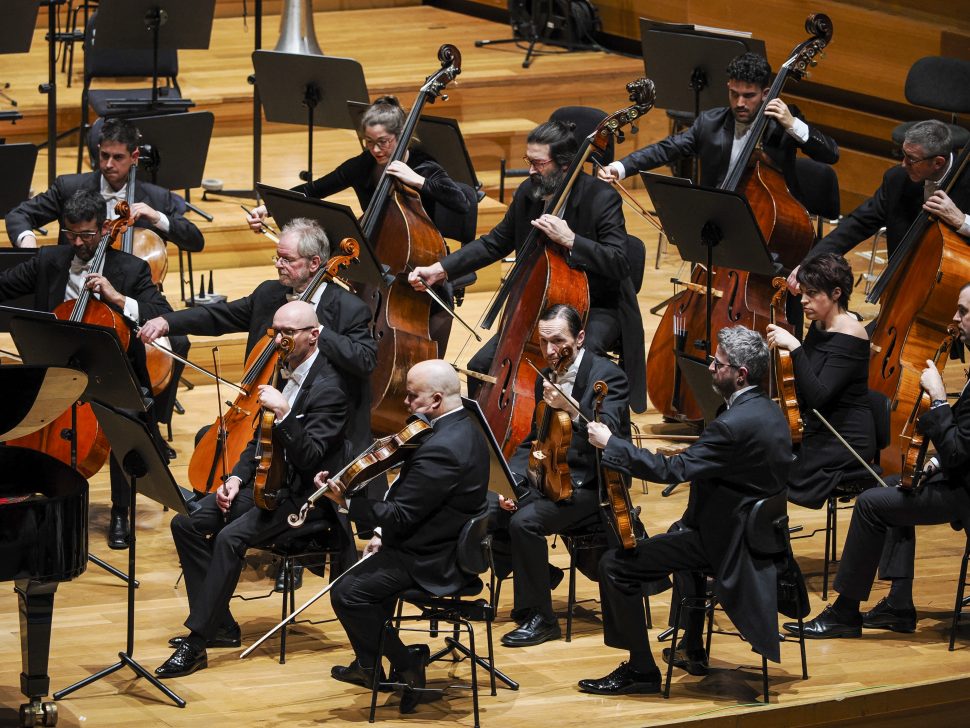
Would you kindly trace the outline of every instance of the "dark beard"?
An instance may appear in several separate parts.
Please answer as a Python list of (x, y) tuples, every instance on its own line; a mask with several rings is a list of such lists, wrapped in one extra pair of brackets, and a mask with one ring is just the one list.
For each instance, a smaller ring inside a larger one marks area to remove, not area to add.
[(554, 193), (565, 177), (565, 172), (561, 170), (547, 175), (536, 173), (529, 175), (533, 185), (531, 192), (533, 200), (539, 200), (548, 197)]

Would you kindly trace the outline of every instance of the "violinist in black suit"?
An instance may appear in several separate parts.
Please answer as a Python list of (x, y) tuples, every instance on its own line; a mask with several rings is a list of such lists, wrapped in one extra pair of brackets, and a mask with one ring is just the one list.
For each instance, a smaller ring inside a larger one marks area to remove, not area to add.
[[(566, 249), (569, 266), (585, 271), (589, 284), (590, 308), (586, 326), (586, 348), (596, 354), (602, 354), (621, 341), (624, 361), (633, 391), (634, 408), (639, 412), (646, 408), (646, 380), (642, 322), (630, 273), (627, 251), (628, 240), (620, 196), (616, 191), (599, 184), (587, 174), (579, 172), (570, 192), (562, 217), (542, 212), (547, 200), (559, 189), (578, 150), (578, 141), (569, 125), (556, 120), (538, 125), (528, 136), (525, 159), (531, 174), (519, 187), (503, 220), (490, 232), (430, 266), (416, 268), (408, 277), (416, 290), (423, 290), (425, 282), (433, 284), (446, 279), (455, 279), (506, 257), (525, 242), (534, 227), (552, 243)], [(488, 372), (498, 343), (496, 336), (473, 356), (468, 366), (471, 371)], [(477, 385), (470, 382), (469, 392), (472, 396)]]
[[(65, 205), (77, 190), (93, 191), (103, 197), (108, 219), (113, 219), (115, 204), (126, 199), (128, 171), (139, 158), (138, 140), (140, 132), (124, 119), (109, 119), (104, 123), (99, 144), (99, 172), (58, 176), (50, 189), (22, 203), (8, 213), (5, 219), (7, 234), (16, 247), (38, 247), (32, 230), (59, 219), (63, 228)], [(201, 251), (204, 246), (204, 238), (198, 228), (183, 216), (185, 209), (184, 201), (161, 187), (136, 180), (131, 211), (135, 226), (149, 228), (182, 249), (191, 252)], [(61, 243), (71, 242), (62, 238)]]
[[(571, 435), (567, 456), (572, 487), (571, 497), (557, 501), (550, 500), (542, 491), (542, 483), (532, 482), (527, 494), (516, 502), (499, 497), (491, 515), (494, 528), (500, 532), (507, 530), (511, 544), (511, 563), (514, 576), (514, 617), (519, 626), (502, 637), (502, 644), (511, 647), (528, 646), (559, 638), (561, 631), (552, 606), (552, 582), (562, 575), (549, 570), (547, 537), (576, 527), (599, 522), (601, 510), (594, 449), (587, 440), (586, 420), (592, 420), (595, 395), (593, 384), (599, 380), (606, 382), (609, 390), (602, 404), (601, 419), (622, 437), (630, 437), (628, 386), (625, 374), (616, 365), (586, 348), (579, 314), (570, 306), (558, 304), (552, 306), (541, 315), (538, 325), (540, 347), (550, 367), (543, 372), (548, 377), (557, 366), (564, 372), (556, 377), (557, 384), (572, 400), (568, 399), (540, 377), (536, 378), (535, 402), (545, 401), (546, 407), (569, 414)], [(513, 472), (532, 480), (529, 470), (529, 455), (540, 445), (537, 420), (534, 412), (532, 429), (509, 461)]]
[[(620, 179), (695, 155), (700, 161), (700, 186), (718, 187), (726, 178), (731, 162), (746, 143), (750, 127), (770, 90), (772, 73), (766, 58), (753, 53), (746, 53), (734, 58), (726, 69), (729, 106), (711, 109), (701, 113), (687, 130), (636, 151), (600, 171), (598, 176), (605, 180)], [(790, 190), (796, 199), (804, 199), (795, 172), (795, 156), (799, 149), (814, 160), (828, 164), (836, 164), (840, 155), (835, 141), (805, 122), (796, 108), (788, 106), (778, 97), (765, 104), (764, 113), (770, 120), (762, 138), (764, 150), (783, 174)]]
[[(457, 539), (468, 520), (485, 511), (490, 464), (487, 442), (473, 417), (464, 410), (460, 395), (460, 384), (453, 367), (442, 360), (429, 360), (413, 366), (407, 374), (407, 405), (411, 413), (426, 418), (434, 428), (407, 459), (383, 502), (355, 496), (349, 503), (351, 516), (376, 521), (379, 531), (364, 550), (370, 556), (336, 584), (331, 594), (333, 609), (347, 633), (356, 658), (349, 666), (333, 666), (332, 678), (369, 688), (382, 657), (378, 652), (378, 642), (383, 624), (392, 615), (397, 595), (410, 588), (420, 588), (441, 596), (460, 588), (465, 583), (457, 564)], [(407, 685), (400, 707), (402, 713), (412, 712), (418, 703), (418, 693), (408, 688), (424, 688), (428, 645), (404, 645), (395, 631), (385, 633), (384, 653), (400, 680)], [(341, 487), (321, 472), (316, 479), (317, 485), (329, 487), (327, 495), (342, 505), (346, 503)]]
[[(885, 227), (888, 253), (891, 257), (916, 217), (923, 211), (933, 215), (965, 238), (970, 238), (970, 175), (964, 174), (947, 194), (940, 186), (957, 161), (952, 149), (952, 138), (948, 125), (936, 120), (928, 120), (913, 125), (906, 133), (902, 146), (902, 163), (887, 170), (880, 186), (873, 195), (840, 221), (836, 228), (811, 249), (805, 260), (830, 252), (845, 255), (858, 244), (876, 234), (880, 228)], [(790, 290), (797, 292), (797, 266), (788, 277)]]
[[(199, 507), (190, 515), (176, 515), (171, 522), (173, 538), (185, 576), (190, 612), (185, 624), (190, 631), (187, 636), (173, 638), (169, 643), (176, 648), (172, 656), (154, 672), (164, 678), (183, 676), (207, 666), (206, 647), (239, 646), (240, 628), (229, 611), (229, 603), (240, 575), (246, 550), (253, 545), (276, 543), (300, 532), (291, 528), (286, 517), (298, 512), (313, 490), (313, 475), (320, 469), (338, 470), (351, 457), (346, 437), (348, 402), (341, 376), (317, 347), (319, 329), (315, 309), (306, 302), (294, 301), (284, 305), (275, 313), (272, 324), (275, 334), (292, 338), (293, 344), (284, 362), (288, 372), (285, 385), (260, 385), (259, 404), (274, 414), (276, 422), (272, 426), (273, 458), (283, 458), (284, 475), (275, 510), (268, 511), (255, 507), (253, 494), (260, 434), (258, 430), (223, 485), (199, 501)], [(314, 509), (311, 517), (329, 519), (342, 547), (341, 564), (344, 568), (357, 557), (352, 535), (339, 522), (334, 508)]]
[[(897, 487), (868, 489), (856, 501), (834, 584), (839, 596), (814, 619), (804, 623), (805, 636), (812, 638), (860, 637), (863, 627), (906, 633), (916, 631), (917, 616), (912, 597), (915, 551), (915, 526), (958, 522), (965, 528), (970, 522), (970, 393), (966, 386), (953, 406), (948, 404), (942, 377), (932, 361), (928, 360), (919, 383), (931, 399), (931, 408), (918, 421), (918, 429), (930, 442), (936, 454), (926, 462), (919, 487), (913, 490), (904, 490)], [(860, 612), (860, 604), (868, 599), (878, 566), (894, 568), (892, 574), (882, 574), (891, 579), (890, 593), (865, 614)], [(970, 286), (968, 282), (960, 291), (953, 321), (958, 326), (962, 342), (970, 342)], [(784, 629), (798, 635), (798, 623), (786, 623)]]
[[(679, 455), (667, 457), (634, 447), (627, 439), (613, 435), (605, 424), (592, 423), (588, 427), (590, 442), (603, 450), (602, 462), (607, 467), (660, 483), (691, 482), (689, 502), (682, 520), (683, 528), (640, 541), (632, 551), (608, 553), (600, 563), (600, 591), (603, 608), (604, 640), (608, 646), (629, 651), (630, 659), (604, 678), (580, 680), (581, 691), (606, 695), (660, 692), (660, 674), (651, 652), (641, 594), (641, 584), (676, 571), (714, 573), (716, 598), (755, 651), (776, 662), (780, 659), (777, 627), (777, 575), (774, 561), (752, 555), (744, 535), (747, 513), (756, 501), (784, 491), (792, 456), (789, 430), (780, 410), (761, 387), (768, 368), (768, 348), (761, 335), (741, 326), (721, 329), (710, 369), (714, 387), (724, 396), (726, 408), (708, 425), (696, 443)], [(696, 622), (687, 629), (697, 645), (686, 644), (688, 660), (707, 662)], [(679, 659), (679, 650), (668, 659)]]
[[(61, 236), (68, 244), (42, 247), (33, 258), (0, 274), (0, 302), (34, 293), (34, 309), (41, 311), (52, 311), (64, 301), (77, 299), (84, 288), (91, 290), (95, 297), (117, 310), (133, 323), (172, 311), (169, 305), (152, 281), (150, 269), (145, 261), (111, 247), (107, 248), (103, 270), (100, 274), (90, 271), (90, 262), (102, 238), (105, 220), (105, 205), (100, 195), (93, 191), (77, 190), (64, 204)], [(112, 454), (110, 465), (112, 509), (107, 542), (111, 548), (122, 549), (127, 547), (130, 488), (128, 479)], [(151, 387), (145, 363), (145, 348), (134, 337), (128, 352), (142, 387)]]

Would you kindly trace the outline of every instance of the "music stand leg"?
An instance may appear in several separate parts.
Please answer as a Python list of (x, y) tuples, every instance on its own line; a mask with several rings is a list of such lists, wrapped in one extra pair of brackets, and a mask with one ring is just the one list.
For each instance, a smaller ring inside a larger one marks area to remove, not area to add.
[(127, 610), (126, 649), (118, 653), (119, 661), (95, 674), (53, 694), (54, 699), (58, 700), (69, 695), (77, 690), (90, 684), (125, 667), (131, 668), (136, 675), (143, 678), (174, 702), (179, 708), (186, 708), (186, 702), (136, 661), (132, 656), (134, 649), (135, 592), (136, 544), (136, 505), (137, 477), (146, 473), (148, 469), (140, 457), (130, 457), (137, 454), (133, 451), (122, 461), (130, 476), (129, 527), (130, 531), (129, 558), (129, 578), (127, 592)]
[[(129, 579), (127, 574), (96, 556), (89, 553), (88, 556), (88, 561), (103, 569), (103, 570), (125, 582), (128, 583)], [(140, 587), (139, 582), (135, 579), (134, 584), (135, 588)]]

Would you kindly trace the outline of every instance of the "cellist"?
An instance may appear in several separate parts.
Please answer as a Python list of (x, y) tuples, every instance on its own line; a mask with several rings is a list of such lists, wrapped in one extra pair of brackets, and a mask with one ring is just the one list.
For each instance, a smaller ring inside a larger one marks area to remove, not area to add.
[[(83, 189), (75, 192), (63, 204), (61, 236), (69, 244), (42, 247), (35, 257), (0, 274), (0, 302), (28, 294), (34, 294), (34, 308), (41, 311), (52, 311), (62, 302), (77, 299), (84, 288), (90, 289), (97, 298), (121, 312), (133, 323), (171, 311), (169, 304), (152, 282), (149, 266), (144, 261), (114, 248), (108, 248), (102, 274), (91, 273), (89, 264), (100, 241), (106, 218), (106, 208), (102, 198), (97, 192)], [(110, 463), (112, 505), (107, 544), (114, 549), (125, 549), (128, 545), (130, 486), (127, 476), (112, 455)], [(139, 342), (132, 342), (128, 352), (141, 385), (151, 388), (145, 364), (145, 349)]]

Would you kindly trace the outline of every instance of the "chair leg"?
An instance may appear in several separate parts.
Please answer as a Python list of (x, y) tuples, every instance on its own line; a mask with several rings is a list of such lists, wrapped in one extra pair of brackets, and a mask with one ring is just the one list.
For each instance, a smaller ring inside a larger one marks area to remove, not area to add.
[(831, 497), (827, 499), (826, 510), (825, 543), (823, 557), (823, 576), (822, 597), (823, 601), (827, 600), (830, 564), (830, 551), (832, 547), (834, 523), (833, 523), (835, 503), (835, 499)]
[(708, 602), (706, 609), (707, 613), (707, 632), (705, 649), (709, 659), (711, 651), (712, 638), (713, 632), (714, 610), (716, 602), (712, 597)]
[(767, 658), (762, 655), (762, 665), (763, 687), (763, 693), (764, 697), (763, 701), (765, 704), (769, 703), (768, 669)]
[[(369, 716), (369, 723), (375, 723), (377, 697), (380, 682), (379, 679), (380, 668), (382, 661), (384, 643), (386, 631), (392, 627), (392, 620), (389, 619), (383, 624), (379, 638), (377, 654), (375, 662), (373, 666), (373, 681), (371, 687), (371, 702)], [(401, 604), (399, 599), (399, 605), (398, 614), (400, 614)], [(401, 626), (399, 621), (397, 627)]]
[(648, 630), (653, 628), (652, 621), (652, 617), (650, 605), (650, 600), (648, 595), (644, 595), (644, 604), (646, 615), (646, 621)]
[(953, 619), (951, 627), (948, 650), (953, 651), (954, 649), (957, 630), (962, 612), (963, 602), (966, 586), (966, 579), (968, 567), (968, 560), (970, 560), (970, 541), (969, 539), (961, 562), (961, 567), (955, 603)]
[[(282, 611), (281, 620), (285, 620), (289, 615), (288, 608), (288, 599), (291, 595), (292, 589), (292, 572), (290, 558), (284, 557), (281, 567), (283, 571), (284, 579), (284, 590), (282, 596)], [(285, 624), (281, 631), (279, 664), (285, 664), (286, 648), (286, 640), (289, 625)]]
[[(471, 685), (473, 704), (474, 728), (480, 728), (478, 689), (477, 669), (478, 665), (477, 655), (475, 647), (475, 640), (474, 631), (470, 622), (466, 621), (464, 623), (467, 631), (469, 642), (469, 648), (472, 656), (471, 663), (472, 670)], [(492, 689), (494, 694), (494, 672), (492, 678)]]
[(496, 671), (494, 665), (494, 650), (492, 630), (492, 620), (486, 620), (486, 627), (487, 653), (488, 657), (490, 680), (490, 693), (493, 697), (497, 695), (496, 676)]
[(566, 641), (567, 643), (571, 641), (573, 614), (576, 601), (576, 558), (575, 556), (576, 550), (575, 548), (570, 551), (569, 578), (567, 605), (567, 614)]
[(668, 662), (666, 672), (666, 676), (663, 695), (665, 699), (669, 698), (672, 677), (673, 665), (673, 655), (676, 649), (684, 605), (684, 599), (681, 599), (678, 603), (675, 611), (673, 628), (670, 651), (671, 658)]

